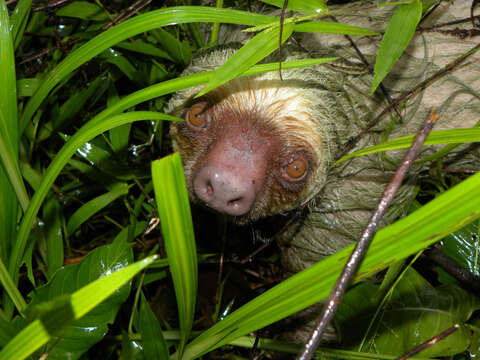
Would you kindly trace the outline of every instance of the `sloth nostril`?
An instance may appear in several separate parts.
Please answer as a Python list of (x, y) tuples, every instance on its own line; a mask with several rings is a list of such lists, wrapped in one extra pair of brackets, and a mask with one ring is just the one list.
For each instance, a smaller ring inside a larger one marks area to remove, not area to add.
[(227, 206), (232, 207), (236, 207), (240, 206), (242, 199), (240, 196), (239, 198), (233, 199), (227, 202)]
[(212, 196), (214, 194), (214, 190), (212, 185), (210, 181), (208, 181), (208, 183), (206, 185), (206, 192), (208, 196)]

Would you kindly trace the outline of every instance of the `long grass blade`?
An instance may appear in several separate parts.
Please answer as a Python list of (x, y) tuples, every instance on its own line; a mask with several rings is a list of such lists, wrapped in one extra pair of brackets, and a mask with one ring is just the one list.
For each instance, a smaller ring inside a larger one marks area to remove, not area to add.
[(156, 256), (151, 256), (128, 266), (111, 274), (94, 281), (72, 294), (49, 304), (51, 308), (21, 331), (4, 347), (0, 353), (0, 360), (9, 360), (14, 359), (21, 360), (26, 358), (43, 345), (47, 343), (52, 335), (56, 333), (70, 323), (82, 317), (112, 294), (119, 288), (156, 259)]
[(174, 285), (179, 313), (181, 340), (179, 348), (180, 353), (189, 336), (194, 317), (197, 286), (197, 261), (196, 248), (189, 202), (180, 154), (176, 153), (152, 163), (152, 176), (160, 221), (171, 273)]
[(186, 6), (166, 8), (149, 12), (132, 18), (105, 31), (71, 53), (51, 71), (40, 87), (27, 104), (20, 120), (21, 133), (33, 115), (51, 90), (60, 82), (81, 65), (108, 48), (127, 39), (144, 32), (167, 25), (195, 22), (210, 22), (255, 25), (273, 22), (275, 17), (251, 13), (237, 10), (221, 9), (198, 6)]
[[(424, 144), (425, 145), (452, 144), (459, 144), (473, 142), (480, 142), (480, 129), (476, 128), (468, 128), (463, 129), (457, 129), (433, 131), (430, 133)], [(368, 147), (347, 155), (336, 161), (332, 166), (332, 167), (346, 160), (351, 158), (370, 154), (378, 152), (406, 148), (408, 148), (412, 143), (414, 135), (402, 137), (377, 145)]]
[(102, 133), (115, 127), (129, 123), (142, 120), (167, 120), (174, 121), (179, 120), (174, 117), (160, 113), (152, 112), (131, 112), (115, 116), (107, 120), (100, 121), (94, 123), (90, 122), (85, 125), (73, 135), (57, 154), (45, 173), (41, 184), (33, 197), (20, 225), (17, 240), (14, 245), (9, 264), (9, 271), (16, 283), (18, 280), (18, 271), (19, 265), (24, 253), (28, 237), (39, 209), (49, 190), (58, 175), (70, 158), (81, 145)]

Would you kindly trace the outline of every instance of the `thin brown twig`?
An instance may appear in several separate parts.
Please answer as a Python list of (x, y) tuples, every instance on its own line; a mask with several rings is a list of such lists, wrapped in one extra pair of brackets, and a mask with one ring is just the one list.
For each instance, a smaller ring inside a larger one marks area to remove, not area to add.
[(141, 10), (150, 4), (152, 0), (138, 0), (130, 6), (123, 12), (117, 16), (114, 20), (110, 22), (103, 27), (103, 30), (106, 30), (113, 26), (126, 20), (138, 13)]
[(428, 27), (417, 27), (417, 31), (432, 31), (442, 27), (460, 24), (468, 22), (476, 19), (480, 19), (480, 15), (478, 15), (471, 17), (457, 20), (449, 22), (438, 24)]
[(455, 324), (455, 325), (451, 327), (420, 345), (416, 348), (401, 356), (396, 359), (397, 360), (404, 360), (409, 358), (421, 351), (435, 344), (446, 337), (450, 335), (454, 332), (458, 330), (459, 326), (459, 324)]
[(469, 57), (479, 50), (480, 50), (480, 43), (447, 65), (442, 69), (408, 91), (393, 100), (392, 105), (389, 105), (383, 109), (381, 113), (371, 121), (367, 125), (358, 135), (350, 139), (339, 156), (338, 158), (342, 157), (352, 149), (357, 144), (359, 140), (369, 132), (371, 128), (377, 125), (383, 117), (385, 115), (390, 111), (393, 105), (398, 105), (402, 103), (412, 96), (417, 95), (420, 91), (424, 89), (455, 69)]
[[(355, 51), (364, 65), (365, 65), (368, 70), (369, 74), (373, 74), (373, 68), (364, 55), (357, 46), (353, 40), (349, 35), (344, 35), (347, 40), (348, 40)], [(382, 82), (379, 85), (379, 87), (382, 92), (387, 100), (388, 104), (392, 107), (399, 118), (401, 122), (403, 122), (403, 118), (401, 114), (396, 105), (392, 103), (392, 99), (390, 95), (385, 87)], [(331, 17), (333, 21), (338, 22), (338, 20), (333, 16)]]
[(399, 188), (406, 173), (419, 153), (425, 140), (439, 116), (434, 110), (430, 110), (424, 125), (418, 132), (412, 144), (392, 179), (385, 189), (370, 219), (335, 285), (326, 301), (321, 314), (313, 332), (311, 334), (297, 358), (299, 360), (308, 360), (312, 358), (318, 345), (340, 302), (368, 247), (375, 233), (379, 223), (392, 201)]
[(459, 264), (453, 259), (439, 249), (434, 247), (425, 253), (425, 256), (439, 266), (458, 281), (462, 286), (468, 289), (473, 291), (478, 296), (480, 296), (480, 278), (476, 276), (471, 272), (467, 269)]
[(45, 5), (36, 7), (32, 9), (33, 12), (37, 12), (42, 11), (49, 10), (61, 7), (66, 5), (70, 2), (72, 2), (72, 0), (55, 0), (49, 2)]
[(442, 169), (441, 172), (444, 173), (456, 173), (473, 174), (478, 173), (480, 170), (468, 169)]
[(78, 37), (73, 39), (67, 40), (67, 41), (63, 43), (59, 43), (58, 45), (45, 49), (31, 56), (26, 58), (18, 63), (18, 65), (20, 65), (33, 61), (58, 49), (74, 44), (79, 41)]

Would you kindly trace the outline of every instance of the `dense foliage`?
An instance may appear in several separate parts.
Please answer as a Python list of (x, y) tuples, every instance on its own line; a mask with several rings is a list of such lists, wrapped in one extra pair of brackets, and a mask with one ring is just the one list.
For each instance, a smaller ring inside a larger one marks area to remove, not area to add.
[[(325, 298), (341, 268), (351, 247), (280, 283), (278, 276), (278, 261), (273, 248), (248, 263), (232, 260), (218, 276), (223, 265), (221, 237), (223, 230), (197, 224), (203, 237), (218, 245), (213, 255), (211, 246), (196, 246), (180, 160), (176, 155), (150, 163), (171, 153), (167, 122), (181, 120), (161, 113), (171, 92), (206, 83), (208, 90), (234, 77), (278, 69), (278, 64), (253, 66), (279, 47), (279, 18), (226, 8), (248, 9), (250, 4), (239, 2), (218, 7), (182, 6), (190, 1), (97, 1), (33, 2), (29, 0), (0, 0), (0, 156), (3, 167), (0, 174), (0, 280), (3, 289), (0, 310), (0, 359), (47, 358), (58, 359), (168, 358), (170, 353), (188, 360), (202, 355), (223, 358), (246, 357), (255, 340), (247, 335)], [(421, 355), (466, 359), (480, 356), (479, 297), (459, 287), (455, 280), (436, 268), (427, 280), (404, 260), (456, 230), (463, 229), (444, 239), (444, 251), (478, 278), (479, 268), (480, 174), (467, 178), (461, 175), (432, 178), (419, 193), (420, 210), (378, 233), (355, 281), (370, 278), (350, 290), (336, 318), (339, 325), (348, 331), (347, 341), (323, 352), (337, 358), (362, 359), (361, 350), (394, 358), (458, 322), (461, 329)], [(219, 71), (179, 77), (197, 50), (216, 45), (219, 22), (256, 26), (259, 33)], [(400, 16), (392, 18), (391, 31), (386, 33), (375, 69), (373, 90), (383, 80), (408, 43), (421, 17), (436, 1), (411, 0), (397, 4)], [(309, 21), (328, 11), (323, 1), (289, 1), (289, 9), (305, 14), (304, 27), (287, 20), (283, 29), (283, 40), (296, 31), (318, 31), (365, 36), (380, 36), (372, 30)], [(478, 130), (432, 137), (433, 143), (459, 143), (480, 140)], [(257, 347), (296, 354), (299, 346), (266, 339)], [(317, 59), (282, 64), (283, 69), (289, 66), (307, 66), (325, 61)], [(381, 284), (372, 281), (371, 276), (390, 265)], [(409, 141), (405, 141), (377, 151), (408, 146)], [(407, 32), (394, 31), (396, 26), (408, 26)], [(259, 333), (269, 335), (276, 332), (269, 328)], [(283, 1), (264, 1), (281, 7)], [(395, 23), (407, 16), (410, 22)]]

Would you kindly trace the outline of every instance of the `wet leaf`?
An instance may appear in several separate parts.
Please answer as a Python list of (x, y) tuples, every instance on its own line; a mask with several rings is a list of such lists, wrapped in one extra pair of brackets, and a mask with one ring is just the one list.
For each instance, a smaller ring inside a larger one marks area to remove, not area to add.
[(406, 48), (414, 34), (417, 26), (421, 18), (422, 12), (422, 4), (420, 0), (413, 0), (411, 3), (399, 5), (391, 19), (383, 38), (378, 52), (374, 69), (374, 76), (372, 82), (372, 88), (371, 93), (373, 94), (378, 86), (383, 80)]

